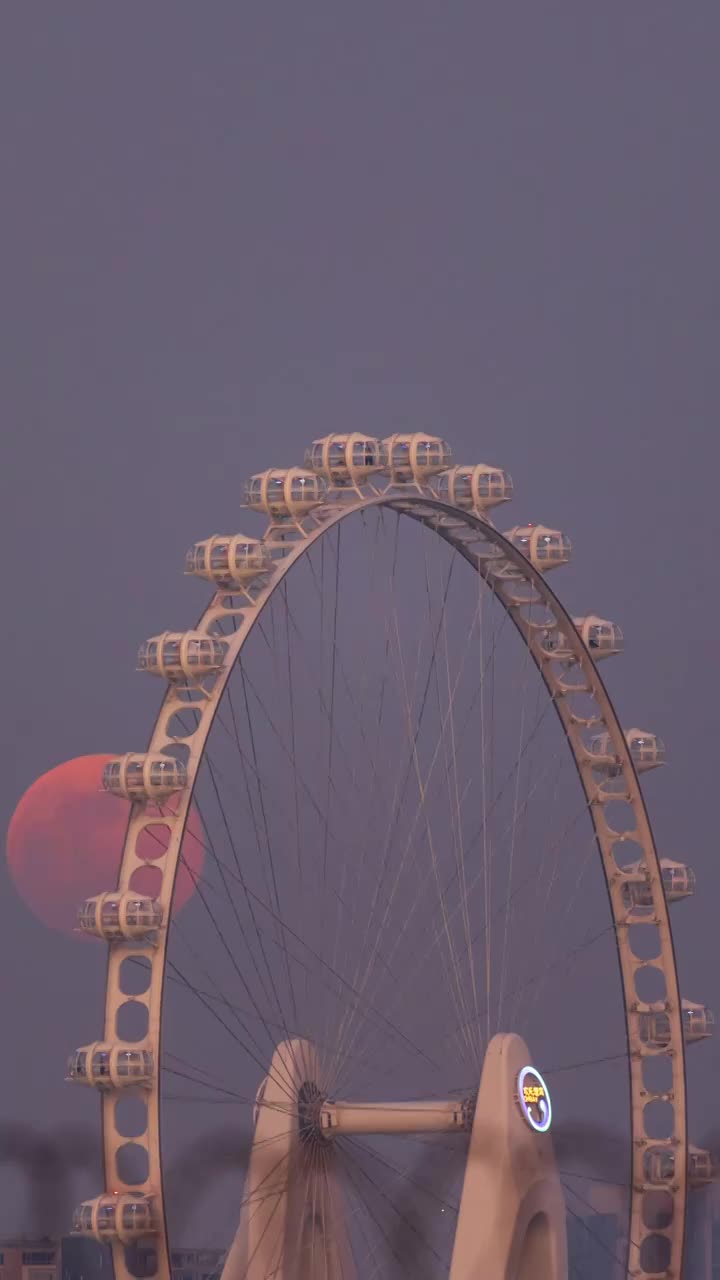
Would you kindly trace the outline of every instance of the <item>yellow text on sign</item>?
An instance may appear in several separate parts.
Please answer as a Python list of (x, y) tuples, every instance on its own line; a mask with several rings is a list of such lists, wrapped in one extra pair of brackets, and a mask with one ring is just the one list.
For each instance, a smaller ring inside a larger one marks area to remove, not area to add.
[(527, 1105), (535, 1104), (545, 1097), (545, 1089), (539, 1085), (527, 1085), (523, 1086), (523, 1099)]

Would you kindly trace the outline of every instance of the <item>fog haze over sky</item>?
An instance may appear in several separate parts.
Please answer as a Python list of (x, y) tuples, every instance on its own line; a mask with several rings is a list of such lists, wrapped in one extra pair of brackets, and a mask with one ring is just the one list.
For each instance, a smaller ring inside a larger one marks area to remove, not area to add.
[[(191, 626), (207, 593), (182, 575), (184, 551), (197, 537), (262, 527), (239, 507), (244, 477), (267, 466), (297, 463), (311, 438), (335, 431), (432, 430), (450, 439), (457, 462), (495, 461), (512, 472), (517, 497), (500, 522), (543, 521), (572, 535), (576, 560), (552, 582), (571, 611), (613, 617), (626, 631), (626, 654), (604, 670), (623, 722), (660, 732), (671, 764), (645, 785), (660, 852), (689, 862), (698, 871), (699, 895), (674, 911), (683, 992), (720, 1009), (715, 951), (720, 882), (714, 796), (718, 765), (718, 376), (720, 179), (717, 160), (719, 10), (715, 3), (425, 3), (234, 3), (95, 6), (68, 1), (59, 6), (6, 3), (0, 15), (0, 153), (3, 159), (0, 522), (3, 532), (3, 716), (0, 818), (4, 831), (18, 798), (39, 774), (75, 754), (143, 749), (161, 690), (134, 671), (136, 646), (148, 634)], [(20, 903), (3, 869), (0, 875), (3, 1036), (0, 1082), (4, 1118), (46, 1126), (96, 1123), (94, 1100), (62, 1084), (66, 1053), (101, 1032), (102, 949), (48, 935)], [(718, 1126), (712, 1090), (720, 1048), (711, 1042), (690, 1052), (692, 1137)], [(15, 1168), (1, 1170), (0, 1233), (22, 1226), (23, 1179)], [(96, 1180), (86, 1176), (76, 1193), (93, 1195)]]

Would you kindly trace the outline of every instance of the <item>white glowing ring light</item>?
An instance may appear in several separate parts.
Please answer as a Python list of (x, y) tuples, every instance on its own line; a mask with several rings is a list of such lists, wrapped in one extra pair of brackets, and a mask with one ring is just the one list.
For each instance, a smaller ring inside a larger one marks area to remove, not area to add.
[[(552, 1108), (549, 1091), (544, 1080), (538, 1071), (533, 1066), (525, 1066), (519, 1073), (517, 1083), (517, 1097), (521, 1112), (528, 1125), (535, 1131), (543, 1134), (549, 1130), (552, 1118)], [(526, 1102), (524, 1094), (524, 1086), (528, 1077), (532, 1077), (544, 1091), (544, 1095), (536, 1105), (541, 1112), (545, 1110), (545, 1114), (541, 1121), (536, 1120), (532, 1113), (530, 1105)]]

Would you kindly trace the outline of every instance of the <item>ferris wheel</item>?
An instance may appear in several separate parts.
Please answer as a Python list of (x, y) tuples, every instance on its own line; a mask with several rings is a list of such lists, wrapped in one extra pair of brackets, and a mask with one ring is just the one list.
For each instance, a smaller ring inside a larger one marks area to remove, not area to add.
[[(118, 885), (81, 905), (78, 927), (108, 944), (103, 1038), (74, 1051), (67, 1075), (101, 1093), (105, 1191), (76, 1210), (75, 1230), (112, 1245), (116, 1277), (172, 1274), (170, 1246), (184, 1237), (162, 1174), (177, 1131), (246, 1126), (245, 1181), (208, 1191), (201, 1222), (227, 1251), (224, 1280), (337, 1280), (404, 1275), (558, 1280), (567, 1275), (565, 1215), (592, 1227), (587, 1143), (604, 1125), (615, 1131), (625, 1238), (606, 1246), (611, 1275), (680, 1277), (687, 1188), (714, 1178), (711, 1153), (687, 1146), (685, 1046), (712, 1034), (712, 1013), (680, 997), (668, 906), (694, 892), (694, 872), (657, 854), (638, 778), (664, 762), (664, 746), (652, 731), (622, 730), (596, 664), (624, 648), (619, 626), (593, 614), (572, 618), (544, 579), (572, 557), (568, 537), (540, 524), (497, 531), (490, 513), (514, 494), (508, 473), (488, 465), (453, 465), (447, 443), (418, 432), (377, 439), (357, 434), (328, 436), (309, 447), (304, 465), (251, 477), (244, 505), (270, 520), (262, 536), (213, 535), (190, 548), (185, 573), (213, 584), (213, 594), (193, 630), (164, 632), (141, 645), (137, 667), (166, 682), (147, 750), (116, 759), (105, 770), (104, 788), (132, 802)], [(177, 875), (191, 876), (196, 895), (180, 921), (171, 912)]]

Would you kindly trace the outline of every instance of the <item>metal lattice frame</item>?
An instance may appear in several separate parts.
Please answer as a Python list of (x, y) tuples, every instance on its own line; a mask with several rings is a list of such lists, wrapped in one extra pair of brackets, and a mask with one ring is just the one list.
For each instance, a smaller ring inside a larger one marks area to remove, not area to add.
[[(594, 827), (614, 923), (625, 1004), (630, 1079), (632, 1171), (627, 1276), (680, 1277), (683, 1251), (687, 1184), (686, 1087), (682, 1011), (668, 909), (657, 852), (633, 761), (616, 713), (593, 660), (568, 613), (529, 561), (500, 533), (480, 517), (436, 499), (429, 491), (394, 490), (357, 496), (354, 492), (335, 504), (327, 504), (296, 525), (271, 525), (265, 540), (275, 556), (274, 568), (250, 588), (220, 587), (194, 630), (195, 634), (216, 635), (218, 622), (229, 618), (238, 629), (225, 639), (227, 649), (222, 669), (200, 683), (203, 690), (190, 705), (173, 683), (169, 684), (147, 748), (154, 754), (182, 744), (188, 749), (187, 783), (174, 813), (149, 814), (147, 801), (134, 801), (122, 857), (118, 890), (128, 890), (133, 873), (147, 863), (137, 853), (138, 840), (147, 826), (165, 825), (168, 835), (167, 852), (153, 863), (161, 869), (162, 883), (158, 896), (165, 923), (153, 941), (113, 941), (109, 942), (104, 1039), (109, 1045), (118, 1040), (118, 1011), (132, 1001), (148, 1007), (149, 1027), (144, 1047), (152, 1051), (154, 1069), (147, 1097), (147, 1129), (135, 1141), (148, 1152), (149, 1178), (131, 1190), (152, 1197), (158, 1280), (172, 1280), (163, 1201), (160, 1119), (160, 1065), (167, 930), (180, 851), (195, 780), (211, 727), (231, 672), (248, 637), (268, 601), (297, 560), (340, 521), (372, 507), (383, 507), (420, 523), (440, 536), (481, 574), (523, 638), (552, 699), (576, 765)], [(649, 1146), (672, 1153), (674, 1177), (660, 1188), (672, 1201), (671, 1221), (665, 1229), (646, 1225), (643, 1209), (646, 1198), (660, 1189), (648, 1179), (644, 1156)], [(119, 1150), (127, 1141), (116, 1128), (115, 1103), (123, 1094), (114, 1086), (101, 1094), (106, 1192), (116, 1194), (120, 1186), (116, 1163)], [(582, 736), (590, 727), (608, 733), (616, 763), (616, 778), (611, 788), (598, 775), (598, 766)], [(147, 993), (130, 998), (121, 991), (120, 966), (129, 958), (145, 958), (152, 968)], [(636, 973), (649, 964), (663, 971), (666, 999), (649, 1005), (637, 998)], [(650, 1139), (645, 1118), (647, 1105), (658, 1100), (672, 1103), (672, 1133), (664, 1140)], [(631, 948), (630, 927), (647, 924), (657, 928), (660, 951), (653, 961), (639, 960)], [(653, 1056), (666, 1056), (672, 1071), (672, 1091), (653, 1094), (644, 1078), (644, 1061)], [(643, 1265), (647, 1238), (660, 1234), (670, 1242), (670, 1261), (666, 1270), (649, 1272)], [(641, 1035), (643, 1019), (660, 1012), (667, 1017), (670, 1038), (660, 1050)], [(614, 832), (607, 819), (606, 804), (620, 799), (632, 810), (632, 829)], [(643, 871), (623, 870), (613, 855), (625, 839), (640, 847)], [(194, 731), (182, 737), (170, 733), (171, 722), (191, 705), (200, 718)], [(561, 634), (571, 659), (559, 664), (543, 643), (549, 627)], [(653, 905), (648, 912), (634, 912), (631, 884), (649, 885)], [(117, 1280), (130, 1280), (122, 1239), (112, 1242)], [(529, 604), (544, 606), (553, 621), (540, 623), (531, 620)], [(574, 693), (590, 700), (591, 712), (580, 716), (572, 709)], [(512, 567), (512, 577), (497, 572), (502, 562)], [(582, 675), (579, 683), (567, 679), (571, 667)]]

